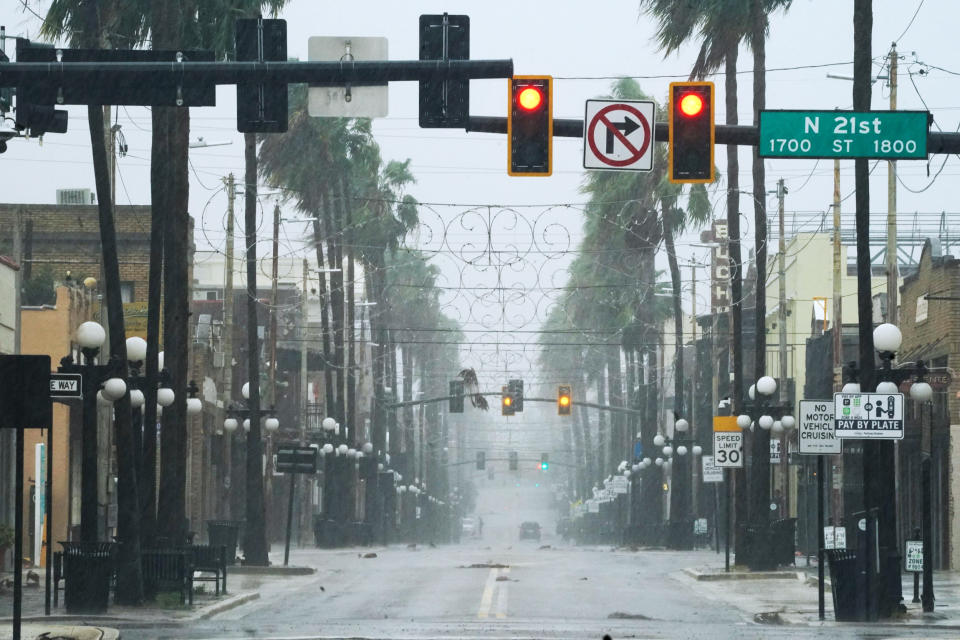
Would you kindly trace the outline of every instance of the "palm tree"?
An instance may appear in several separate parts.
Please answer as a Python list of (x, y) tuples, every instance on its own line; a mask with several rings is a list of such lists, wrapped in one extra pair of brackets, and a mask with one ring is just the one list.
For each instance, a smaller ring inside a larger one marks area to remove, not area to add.
[[(129, 393), (116, 401), (114, 422), (118, 477), (118, 537), (120, 541), (117, 563), (117, 599), (119, 603), (137, 605), (143, 600), (143, 588), (140, 561), (140, 527), (135, 450)], [(110, 341), (110, 353), (119, 359), (120, 371), (116, 373), (125, 380), (128, 376), (124, 325), (111, 183), (108, 164), (104, 121), (109, 121), (109, 110), (97, 105), (89, 105), (88, 114), (98, 205)], [(120, 2), (63, 3), (54, 1), (41, 28), (41, 35), (53, 41), (69, 35), (71, 46), (102, 48), (107, 46), (105, 35), (115, 28), (130, 29), (136, 38), (139, 26), (123, 22), (128, 16)]]

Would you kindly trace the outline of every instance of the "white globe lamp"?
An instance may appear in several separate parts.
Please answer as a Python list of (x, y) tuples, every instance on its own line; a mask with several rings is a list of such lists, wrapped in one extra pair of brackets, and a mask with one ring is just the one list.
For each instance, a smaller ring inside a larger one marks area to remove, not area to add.
[(132, 362), (139, 362), (146, 359), (147, 345), (146, 341), (142, 337), (134, 336), (126, 339), (126, 343), (127, 359)]
[(873, 332), (874, 347), (877, 351), (894, 353), (899, 350), (902, 342), (902, 334), (898, 327), (889, 323), (884, 323), (877, 326)]
[(89, 321), (81, 324), (76, 330), (75, 335), (78, 344), (85, 349), (98, 349), (102, 346), (106, 339), (106, 332), (102, 325), (93, 321)]

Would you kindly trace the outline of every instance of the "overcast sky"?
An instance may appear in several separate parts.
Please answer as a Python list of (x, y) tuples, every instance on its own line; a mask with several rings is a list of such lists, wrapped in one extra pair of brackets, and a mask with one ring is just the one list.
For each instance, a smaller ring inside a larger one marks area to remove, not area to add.
[[(447, 224), (448, 247), (438, 256), (447, 286), (517, 284), (522, 294), (496, 304), (470, 293), (449, 305), (467, 326), (494, 329), (493, 341), (531, 342), (537, 337), (515, 331), (535, 328), (565, 279), (562, 269), (570, 255), (554, 251), (575, 247), (583, 217), (578, 207), (550, 206), (582, 203), (582, 140), (555, 138), (552, 178), (511, 178), (506, 175), (506, 136), (417, 128), (417, 85), (397, 82), (389, 88), (390, 117), (375, 120), (374, 131), (385, 160), (410, 158), (417, 183), (409, 191), (420, 201), (437, 205), (424, 208), (420, 243), (436, 242)], [(328, 3), (315, 0), (294, 0), (281, 16), (288, 20), (289, 55), (306, 60), (308, 37), (318, 35), (387, 36), (391, 60), (416, 59), (419, 13), (466, 13), (471, 17), (471, 58), (479, 59), (513, 58), (516, 73), (554, 75), (555, 117), (583, 118), (584, 100), (607, 93), (615, 76), (635, 76), (647, 93), (662, 101), (671, 80), (685, 80), (697, 52), (693, 45), (666, 59), (655, 48), (653, 21), (639, 13), (637, 0), (526, 2), (491, 0), (480, 2), (387, 2)], [(767, 108), (850, 109), (852, 82), (827, 78), (825, 74), (852, 74), (852, 1), (795, 0), (789, 13), (772, 16), (767, 52)], [(901, 58), (898, 108), (932, 110), (937, 128), (955, 132), (960, 121), (960, 65), (956, 61), (957, 3), (950, 0), (875, 1), (873, 40), (874, 72), (880, 73), (891, 43), (896, 40)], [(0, 159), (2, 195), (5, 202), (53, 203), (57, 187), (94, 187), (84, 112), (71, 107), (70, 132), (38, 141), (13, 141)], [(197, 221), (197, 247), (222, 247), (225, 202), (221, 178), (230, 172), (243, 175), (242, 140), (235, 127), (235, 88), (220, 87), (217, 108), (192, 109), (191, 138), (233, 145), (192, 150), (190, 208)], [(782, 177), (789, 189), (787, 223), (817, 224), (832, 200), (832, 161), (768, 160), (767, 191)], [(956, 211), (951, 187), (957, 175), (957, 157), (934, 156), (929, 161), (900, 162), (899, 210), (906, 213)], [(149, 112), (128, 106), (118, 113), (130, 153), (119, 161), (118, 203), (149, 204)], [(533, 251), (500, 271), (493, 260), (485, 267), (465, 264), (455, 249), (469, 243), (484, 243), (485, 218), (461, 217), (470, 205), (530, 205), (494, 220), (494, 250), (511, 239)], [(472, 81), (471, 114), (505, 116), (506, 80)], [(9, 35), (34, 36), (40, 22), (16, 0), (6, 0), (0, 10), (0, 20)], [(751, 122), (751, 53), (740, 51), (739, 122)], [(872, 211), (886, 211), (887, 168), (884, 161), (872, 172)], [(510, 350), (478, 345), (474, 349), (493, 350), (492, 359), (482, 358), (484, 368), (512, 369)], [(889, 87), (880, 79), (873, 87), (873, 108), (888, 108)], [(285, 226), (285, 252), (299, 253), (298, 225)], [(748, 149), (741, 151), (741, 189), (751, 190)], [(852, 193), (853, 161), (842, 162), (842, 194)], [(713, 187), (716, 216), (725, 216), (724, 182)], [(743, 196), (744, 235), (753, 237), (751, 200)], [(687, 246), (697, 240), (693, 234), (680, 243), (683, 254), (703, 259), (705, 250)], [(724, 122), (723, 76), (717, 76), (717, 122)], [(30, 0), (30, 5), (43, 14), (48, 0)], [(725, 153), (718, 146), (717, 165), (725, 175)], [(853, 198), (843, 203), (845, 215), (852, 216)], [(530, 357), (517, 360), (516, 369), (526, 369)], [(775, 199), (771, 194), (769, 211), (775, 212)]]

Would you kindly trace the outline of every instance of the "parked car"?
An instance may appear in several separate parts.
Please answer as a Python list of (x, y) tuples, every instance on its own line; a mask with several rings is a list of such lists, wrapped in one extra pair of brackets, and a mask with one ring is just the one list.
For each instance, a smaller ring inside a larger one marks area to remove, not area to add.
[(520, 540), (529, 539), (540, 541), (541, 537), (541, 529), (539, 523), (531, 521), (521, 523), (520, 528)]

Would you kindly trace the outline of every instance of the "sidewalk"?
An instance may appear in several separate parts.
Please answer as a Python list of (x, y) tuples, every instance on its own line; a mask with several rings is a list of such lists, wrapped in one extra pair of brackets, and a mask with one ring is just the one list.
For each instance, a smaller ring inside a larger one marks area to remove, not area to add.
[[(819, 621), (818, 602), (818, 573), (815, 563), (805, 567), (805, 560), (798, 557), (796, 569), (753, 573), (742, 567), (731, 567), (731, 573), (725, 573), (722, 556), (717, 561), (701, 566), (687, 568), (673, 576), (707, 598), (726, 602), (740, 611), (746, 619), (759, 623), (816, 626), (838, 624), (834, 620), (832, 594), (830, 588), (829, 567), (825, 567), (825, 621)], [(913, 603), (913, 574), (903, 573), (903, 595), (907, 613), (901, 620), (886, 622), (890, 624), (913, 627), (931, 626), (941, 629), (960, 629), (960, 572), (950, 571), (934, 572), (935, 612), (923, 613), (920, 603)]]

